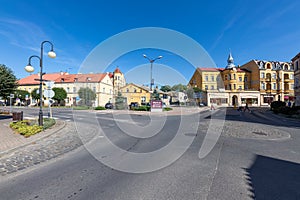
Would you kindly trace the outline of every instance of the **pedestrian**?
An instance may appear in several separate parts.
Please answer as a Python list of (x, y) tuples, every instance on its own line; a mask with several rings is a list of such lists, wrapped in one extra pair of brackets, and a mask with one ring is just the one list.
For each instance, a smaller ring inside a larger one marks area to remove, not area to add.
[(215, 110), (215, 108), (212, 102), (211, 105), (210, 110)]
[(247, 102), (244, 109), (244, 113), (247, 109), (251, 114), (251, 110), (250, 110)]

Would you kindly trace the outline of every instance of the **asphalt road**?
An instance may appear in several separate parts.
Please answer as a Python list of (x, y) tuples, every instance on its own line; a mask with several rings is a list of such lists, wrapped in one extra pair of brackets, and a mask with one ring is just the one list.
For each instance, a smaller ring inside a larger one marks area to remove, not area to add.
[[(99, 114), (79, 111), (71, 118), (84, 140), (84, 132), (89, 131), (89, 126), (99, 126), (99, 133), (98, 137), (74, 151), (25, 171), (0, 178), (0, 199), (102, 199), (106, 200), (115, 199), (125, 200), (156, 199), (264, 199), (300, 199), (300, 138), (300, 121), (288, 120), (257, 110), (252, 113), (239, 113), (235, 111), (227, 112), (226, 121), (231, 125), (225, 124), (227, 132), (221, 135), (213, 149), (206, 157), (199, 159), (199, 152), (205, 139), (210, 143), (214, 138), (206, 138), (208, 129), (212, 118), (216, 118), (216, 123), (221, 124), (223, 109), (212, 113), (208, 111), (199, 115), (195, 114), (187, 115), (185, 119), (180, 116), (170, 116), (166, 118), (158, 115), (150, 120), (150, 116), (135, 114), (123, 119), (123, 114), (114, 115), (110, 113)], [(161, 169), (144, 173), (127, 173), (104, 165), (101, 161), (114, 164), (119, 160), (120, 167), (149, 167), (157, 165), (151, 158), (142, 162), (127, 163), (128, 153), (123, 154), (116, 159), (113, 155), (114, 151), (108, 151), (111, 147), (106, 143), (100, 146), (102, 140), (107, 138), (120, 148), (129, 152), (138, 154), (150, 152), (160, 149), (172, 143), (179, 129), (182, 133), (178, 145), (173, 146), (167, 154), (158, 155), (158, 162), (175, 158), (184, 147), (181, 142), (193, 139), (192, 143), (182, 156), (174, 162)], [(146, 126), (153, 120), (159, 127), (160, 118), (165, 120), (161, 129), (153, 136), (142, 138), (136, 137), (152, 132), (139, 132), (135, 125)], [(260, 126), (269, 127), (269, 133), (279, 132), (278, 138), (269, 139), (263, 135), (268, 131), (263, 132), (251, 131)], [(186, 125), (181, 131), (179, 123), (185, 120), (200, 121), (199, 129), (193, 133), (193, 123)], [(67, 117), (70, 111), (65, 109), (64, 111), (57, 111), (57, 116)], [(289, 138), (281, 137), (280, 132), (290, 134)], [(245, 134), (249, 129), (252, 134)], [(235, 128), (233, 133), (230, 128)], [(131, 134), (126, 132), (132, 130)]]

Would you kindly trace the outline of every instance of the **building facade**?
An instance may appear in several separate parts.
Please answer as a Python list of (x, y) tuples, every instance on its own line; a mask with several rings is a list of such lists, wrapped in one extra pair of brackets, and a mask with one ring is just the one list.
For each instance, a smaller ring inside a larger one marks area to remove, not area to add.
[(193, 75), (189, 82), (189, 86), (196, 87), (200, 88), (203, 92), (202, 98), (197, 101), (202, 101), (209, 106), (212, 104), (222, 106), (245, 106), (247, 102), (247, 104), (254, 106), (260, 106), (260, 97), (259, 92), (251, 87), (251, 73), (248, 69), (244, 69), (234, 64), (234, 60), (230, 52), (227, 61), (227, 66), (224, 68), (198, 68)]
[(127, 103), (130, 104), (133, 102), (136, 102), (142, 105), (147, 103), (150, 102), (150, 95), (149, 88), (144, 86), (140, 86), (133, 83), (130, 83), (120, 88), (120, 91), (123, 97), (124, 97), (127, 99)]
[(292, 63), (294, 67), (294, 84), (295, 100), (295, 104), (296, 106), (300, 106), (300, 53), (299, 53), (293, 58), (292, 59)]
[(261, 105), (269, 105), (273, 101), (294, 101), (294, 69), (292, 63), (286, 62), (270, 61), (256, 60), (252, 60), (242, 66), (241, 65), (241, 69), (245, 69), (251, 72), (251, 80), (250, 87), (255, 90), (260, 91), (260, 97)]
[[(83, 74), (71, 74), (60, 72), (62, 73), (58, 73), (48, 74), (43, 75), (43, 79), (55, 82), (53, 87), (62, 88), (67, 92), (67, 97), (65, 100), (66, 106), (76, 106), (80, 101), (79, 97), (78, 92), (80, 88), (89, 88), (96, 93), (96, 98), (94, 102), (93, 106), (104, 106), (108, 102), (112, 102), (113, 98), (113, 92), (114, 88), (113, 84), (113, 80), (110, 73)], [(39, 88), (39, 81), (35, 81), (35, 79), (39, 79), (38, 74), (33, 74), (18, 81), (19, 86), (18, 89), (28, 91), (30, 94), (35, 88)], [(35, 100), (30, 97), (30, 102), (35, 104)], [(43, 82), (43, 90), (47, 89)], [(45, 97), (44, 100), (48, 100)]]

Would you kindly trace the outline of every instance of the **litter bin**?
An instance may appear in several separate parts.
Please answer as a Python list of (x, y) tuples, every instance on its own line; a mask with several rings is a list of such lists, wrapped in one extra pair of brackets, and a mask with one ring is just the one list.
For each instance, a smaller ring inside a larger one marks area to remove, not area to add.
[(19, 112), (15, 112), (11, 113), (13, 114), (12, 118), (13, 116), (13, 121), (22, 121), (23, 119), (23, 111)]

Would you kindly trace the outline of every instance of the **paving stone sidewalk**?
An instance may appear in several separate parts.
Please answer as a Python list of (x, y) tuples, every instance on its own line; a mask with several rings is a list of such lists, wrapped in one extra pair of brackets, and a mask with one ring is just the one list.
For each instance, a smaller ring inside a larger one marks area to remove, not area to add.
[[(63, 128), (54, 130), (54, 132), (50, 133), (46, 136), (38, 138), (36, 138), (31, 142), (0, 153), (0, 175), (3, 176), (19, 171), (49, 160), (64, 154), (75, 149), (83, 144), (82, 140), (77, 133), (75, 126), (73, 122), (64, 122), (60, 121), (59, 123), (64, 123)], [(96, 134), (96, 130), (91, 128), (90, 127), (90, 131), (88, 131), (84, 142), (93, 138)]]

